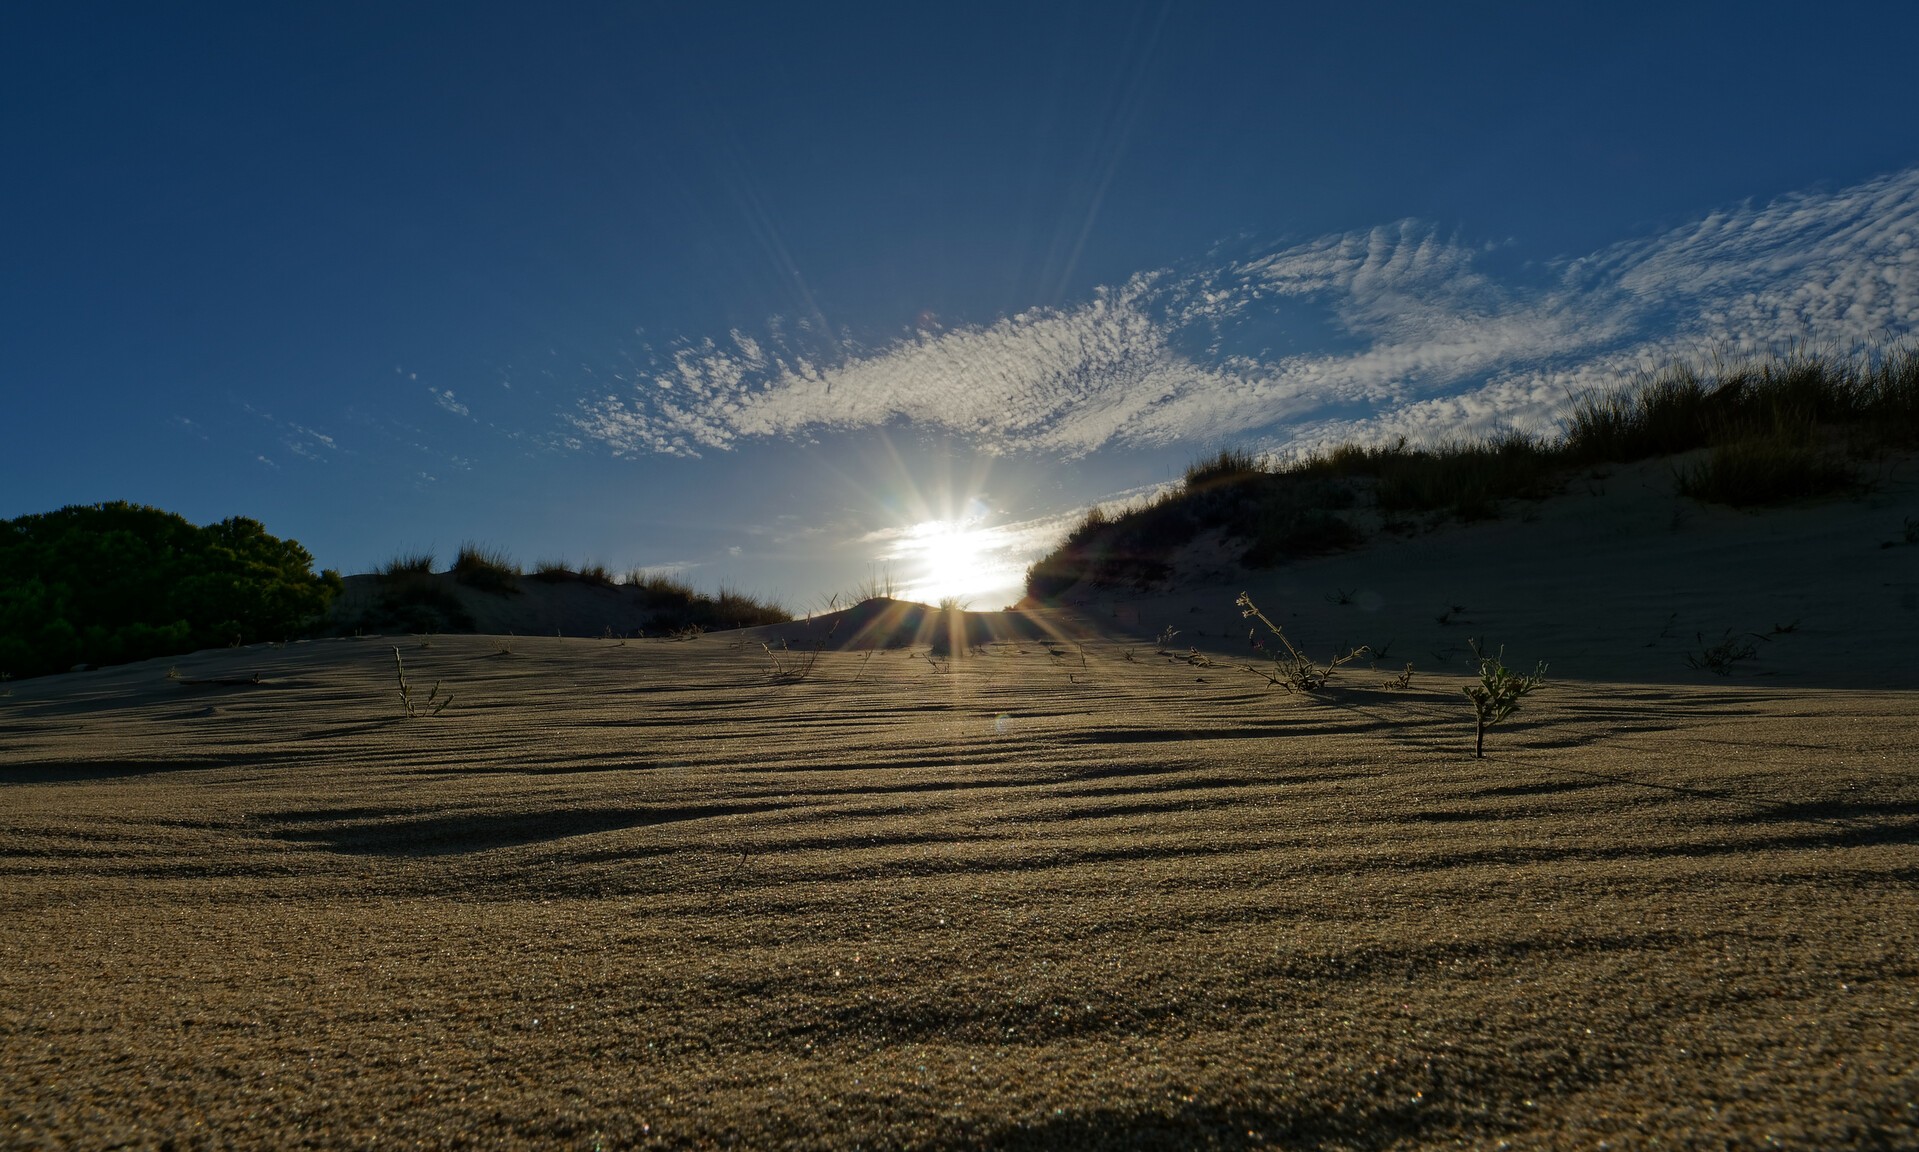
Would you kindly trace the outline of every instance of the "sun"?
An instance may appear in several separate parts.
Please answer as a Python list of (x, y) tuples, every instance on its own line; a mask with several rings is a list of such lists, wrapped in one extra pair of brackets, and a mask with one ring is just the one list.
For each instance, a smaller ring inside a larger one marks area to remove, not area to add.
[(1009, 542), (1006, 532), (971, 521), (934, 519), (909, 526), (897, 543), (893, 557), (904, 566), (902, 593), (906, 598), (932, 604), (951, 599), (967, 601), (985, 592), (998, 590), (1018, 582), (1018, 567), (1007, 553)]

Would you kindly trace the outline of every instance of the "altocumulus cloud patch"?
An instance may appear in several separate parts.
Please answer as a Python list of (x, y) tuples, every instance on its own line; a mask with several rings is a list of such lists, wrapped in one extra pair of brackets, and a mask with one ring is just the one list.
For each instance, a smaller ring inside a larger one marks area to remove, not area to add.
[[(904, 421), (953, 431), (990, 450), (1084, 454), (1111, 445), (1158, 445), (1257, 436), (1270, 447), (1408, 435), (1415, 438), (1547, 425), (1571, 392), (1613, 384), (1674, 357), (1756, 354), (1795, 340), (1850, 346), (1904, 337), (1919, 306), (1919, 168), (1832, 192), (1807, 193), (1721, 211), (1665, 233), (1623, 242), (1588, 256), (1499, 274), (1494, 253), (1412, 220), (1340, 235), (1198, 271), (1146, 271), (1071, 308), (1041, 309), (832, 356), (806, 350), (775, 331), (762, 340), (737, 332), (681, 350), (623, 391), (592, 398), (567, 415), (584, 439), (621, 454), (696, 454), (762, 438), (792, 438)], [(1277, 355), (1248, 338), (1276, 324), (1308, 335)]]

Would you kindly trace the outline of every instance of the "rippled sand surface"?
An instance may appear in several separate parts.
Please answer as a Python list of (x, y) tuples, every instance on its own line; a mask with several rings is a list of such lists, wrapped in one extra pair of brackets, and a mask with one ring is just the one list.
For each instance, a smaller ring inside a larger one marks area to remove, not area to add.
[(20, 684), (0, 705), (0, 1144), (10, 1147), (363, 1147), (1305, 1147), (1912, 1147), (1919, 1139), (1919, 713), (1910, 694), (1779, 687), (1557, 683), (1530, 699), (1475, 762), (1460, 678), (1417, 676), (1405, 691), (1354, 665), (1323, 700), (1285, 695), (1237, 668), (1171, 659), (1136, 641), (1007, 641), (946, 661), (916, 649), (826, 652), (801, 681), (776, 681), (760, 646), (715, 634), (690, 642), (401, 638), (411, 689), (454, 696), (439, 716), (403, 716), (390, 640), (345, 640), (217, 653)]

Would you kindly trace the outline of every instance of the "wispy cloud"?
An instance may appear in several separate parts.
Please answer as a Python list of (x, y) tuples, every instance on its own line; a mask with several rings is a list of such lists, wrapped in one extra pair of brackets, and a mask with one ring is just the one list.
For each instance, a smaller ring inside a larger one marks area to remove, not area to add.
[(450, 389), (440, 390), (428, 385), (427, 390), (434, 398), (436, 405), (444, 410), (461, 417), (471, 418), (471, 412), (469, 406), (456, 399), (454, 391)]
[(1610, 384), (1675, 356), (1750, 354), (1796, 340), (1846, 346), (1904, 336), (1919, 311), (1919, 168), (1852, 187), (1731, 208), (1661, 234), (1625, 241), (1584, 257), (1499, 271), (1509, 254), (1409, 221), (1333, 236), (1204, 270), (1143, 272), (1073, 308), (1032, 310), (990, 323), (926, 332), (874, 349), (816, 352), (775, 329), (689, 345), (567, 415), (578, 445), (598, 444), (618, 454), (697, 454), (763, 438), (802, 438), (826, 432), (906, 422), (953, 431), (988, 449), (1081, 455), (1109, 445), (1147, 445), (1259, 438), (1269, 447), (1331, 438), (1456, 435), (1503, 424), (1540, 427), (1572, 391)]

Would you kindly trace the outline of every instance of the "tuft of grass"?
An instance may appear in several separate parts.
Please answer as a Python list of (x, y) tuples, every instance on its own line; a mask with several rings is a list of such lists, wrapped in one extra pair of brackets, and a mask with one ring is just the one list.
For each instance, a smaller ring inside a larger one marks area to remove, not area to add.
[(691, 583), (665, 572), (633, 569), (625, 577), (624, 584), (643, 598), (649, 606), (678, 605), (689, 603), (699, 597)]
[(483, 545), (468, 541), (462, 544), (451, 570), (456, 581), (478, 590), (502, 594), (516, 594), (520, 592), (519, 580), (523, 574), (520, 568), (503, 549)]
[(440, 682), (436, 681), (427, 699), (416, 705), (406, 674), (400, 649), (396, 646), (392, 649), (395, 657), (397, 685), (406, 718), (416, 718), (422, 715), (438, 716), (451, 702), (453, 698), (450, 694), (442, 699), (439, 695)]
[(610, 588), (615, 586), (616, 581), (608, 566), (599, 562), (591, 562), (582, 565), (575, 575), (580, 582), (593, 586)]
[[(1517, 709), (1520, 700), (1543, 685), (1546, 668), (1545, 663), (1539, 663), (1532, 674), (1520, 675), (1503, 666), (1503, 647), (1497, 654), (1487, 655), (1475, 640), (1469, 642), (1477, 665), (1480, 683), (1461, 689), (1474, 705), (1476, 718), (1475, 759), (1483, 759), (1483, 742), (1488, 728), (1506, 719)], [(1406, 672), (1410, 676), (1410, 664)]]
[(1851, 469), (1805, 437), (1791, 430), (1762, 432), (1714, 445), (1707, 458), (1675, 469), (1675, 483), (1678, 494), (1702, 501), (1741, 507), (1772, 505), (1838, 493), (1854, 488), (1858, 481)]
[(1260, 457), (1248, 451), (1223, 447), (1215, 456), (1197, 461), (1186, 468), (1183, 483), (1187, 491), (1198, 491), (1243, 481), (1263, 474)]
[(435, 557), (432, 552), (411, 552), (396, 554), (375, 570), (378, 575), (390, 578), (432, 574)]
[(852, 603), (857, 604), (877, 599), (898, 599), (899, 585), (896, 577), (891, 568), (880, 568), (871, 572), (868, 577), (856, 586), (850, 597)]

